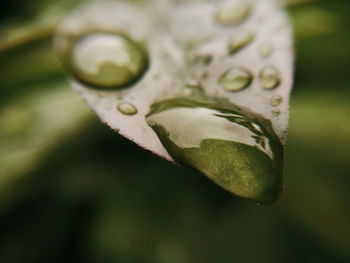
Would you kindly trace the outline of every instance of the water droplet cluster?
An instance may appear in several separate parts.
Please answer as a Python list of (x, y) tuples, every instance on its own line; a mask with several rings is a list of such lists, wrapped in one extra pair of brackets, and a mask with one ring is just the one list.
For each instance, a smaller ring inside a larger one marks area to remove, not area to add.
[[(130, 87), (141, 79), (146, 71), (149, 63), (148, 55), (144, 45), (134, 40), (129, 36), (124, 33), (102, 30), (100, 31), (85, 32), (73, 38), (68, 46), (64, 59), (70, 73), (76, 79), (89, 87), (107, 90), (115, 90)], [(259, 41), (256, 32), (247, 29), (245, 25), (254, 12), (253, 3), (248, 0), (241, 1), (237, 0), (225, 0), (216, 5), (213, 16), (217, 27), (232, 28), (237, 28), (234, 34), (228, 37), (226, 47), (227, 57), (239, 55), (241, 51), (246, 49), (255, 42)], [(282, 82), (279, 70), (273, 65), (267, 64), (257, 72), (253, 72), (249, 67), (245, 67), (238, 64), (224, 70), (218, 78), (218, 83), (221, 88), (228, 92), (239, 92), (248, 88), (254, 83), (256, 79), (262, 89), (267, 91), (277, 89)], [(211, 52), (204, 52), (193, 56), (190, 60), (190, 65), (197, 66), (209, 67), (215, 58), (215, 54), (211, 54)], [(258, 52), (261, 58), (268, 59), (274, 53), (274, 45), (270, 42), (263, 42), (258, 45)], [(191, 49), (195, 49), (199, 46), (211, 41), (215, 35), (202, 35), (192, 41)], [(210, 70), (202, 73), (200, 78), (205, 79), (209, 78)], [(270, 100), (273, 107), (278, 106), (281, 102), (275, 105), (278, 102)], [(124, 112), (118, 108), (121, 113), (125, 114)], [(189, 93), (185, 91), (181, 94)], [(183, 87), (186, 88), (186, 82)]]
[[(268, 62), (270, 57), (272, 57), (275, 51), (275, 46), (273, 42), (269, 41), (260, 41), (260, 36), (243, 24), (245, 23), (254, 12), (252, 2), (248, 0), (244, 1), (227, 0), (216, 6), (215, 19), (216, 23), (226, 28), (233, 27), (245, 27), (245, 29), (238, 29), (227, 41), (227, 56), (239, 56), (241, 52), (247, 49), (255, 43), (254, 48), (258, 51), (254, 51), (260, 56), (261, 61), (265, 61), (263, 66), (258, 71), (250, 69), (246, 66), (242, 66), (238, 63), (233, 63), (233, 66), (222, 72), (218, 79), (218, 83), (220, 87), (229, 92), (239, 92), (247, 89), (256, 81), (257, 85), (264, 91), (272, 91), (278, 88), (282, 84), (281, 73), (276, 66)], [(270, 100), (270, 104), (273, 108), (279, 106), (283, 100), (281, 96), (273, 95)], [(280, 115), (280, 109), (273, 109), (271, 112), (272, 116), (276, 117)], [(252, 52), (253, 48), (247, 51)]]
[[(224, 188), (240, 196), (262, 203), (270, 203), (277, 199), (282, 187), (283, 140), (275, 133), (274, 120), (281, 121), (281, 106), (288, 97), (282, 97), (281, 87), (286, 74), (283, 67), (279, 67), (280, 42), (262, 34), (257, 21), (264, 22), (256, 6), (260, 6), (253, 0), (221, 0), (216, 3), (212, 1), (174, 1), (172, 12), (168, 19), (163, 13), (161, 18), (156, 17), (161, 8), (152, 11), (154, 16), (150, 19), (150, 13), (146, 12), (146, 21), (150, 22), (149, 27), (145, 26), (139, 18), (143, 12), (137, 2), (117, 4), (112, 10), (119, 10), (112, 20), (117, 22), (97, 31), (98, 27), (65, 37), (65, 48), (61, 46), (63, 62), (79, 92), (83, 93), (88, 102), (109, 125), (142, 146), (151, 150), (167, 158), (192, 167), (202, 172)], [(137, 8), (141, 13), (128, 14), (129, 4)], [(169, 20), (164, 32), (158, 25), (161, 21)], [(94, 21), (98, 24), (100, 19), (108, 15), (103, 15)], [(261, 110), (259, 100), (263, 102), (265, 108)], [(181, 15), (176, 19), (176, 14)]]
[[(242, 0), (221, 0), (219, 1), (209, 1), (203, 4), (210, 12), (203, 7), (196, 9), (195, 5), (189, 5), (181, 11), (181, 15), (175, 17), (173, 24), (180, 24), (177, 29), (171, 32), (175, 32), (175, 40), (183, 44), (185, 55), (189, 66), (186, 70), (190, 76), (194, 76), (199, 79), (205, 91), (211, 96), (223, 97), (236, 104), (248, 107), (257, 104), (268, 104), (257, 108), (261, 113), (270, 118), (278, 116), (272, 112), (278, 106), (284, 106), (281, 101), (278, 105), (274, 106), (269, 103), (270, 98), (278, 94), (282, 94), (289, 81), (282, 78), (285, 74), (284, 65), (280, 65), (282, 55), (286, 52), (278, 34), (281, 21), (272, 24), (266, 12), (266, 1)], [(282, 107), (278, 109), (282, 111)]]

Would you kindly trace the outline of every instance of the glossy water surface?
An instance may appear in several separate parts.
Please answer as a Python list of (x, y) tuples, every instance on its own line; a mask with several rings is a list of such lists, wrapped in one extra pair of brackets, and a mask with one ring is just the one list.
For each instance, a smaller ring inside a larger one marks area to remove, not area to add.
[(171, 156), (179, 163), (194, 168), (207, 176), (220, 186), (236, 195), (249, 199), (255, 202), (267, 204), (276, 201), (282, 189), (283, 178), (282, 174), (283, 158), (283, 148), (278, 138), (271, 127), (271, 122), (225, 101), (210, 99), (197, 93), (190, 97), (180, 97), (159, 102), (153, 105), (151, 110), (147, 117), (147, 122), (153, 129)]

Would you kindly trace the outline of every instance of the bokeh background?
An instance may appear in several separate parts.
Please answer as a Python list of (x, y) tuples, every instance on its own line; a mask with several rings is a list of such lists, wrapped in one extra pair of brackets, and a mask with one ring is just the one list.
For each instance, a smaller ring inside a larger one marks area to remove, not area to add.
[(285, 161), (286, 189), (280, 201), (271, 206), (259, 206), (232, 196), (195, 171), (173, 165), (141, 149), (104, 126), (73, 91), (68, 86), (52, 48), (52, 37), (55, 28), (64, 15), (82, 0), (2, 0), (0, 11), (0, 263), (80, 262), (87, 263), (214, 263), (218, 262), (253, 263), (294, 262), (341, 263), (350, 262), (350, 21), (350, 0), (288, 1), (287, 9), (295, 28), (296, 64), (296, 80), (291, 103), (290, 129)]

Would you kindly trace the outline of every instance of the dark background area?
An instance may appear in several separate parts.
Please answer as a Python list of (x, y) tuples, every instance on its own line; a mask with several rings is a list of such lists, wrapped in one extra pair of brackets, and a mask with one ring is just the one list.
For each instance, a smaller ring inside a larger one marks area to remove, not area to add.
[(238, 263), (289, 262), (345, 263), (350, 261), (350, 65), (350, 2), (346, 0), (322, 0), (288, 6), (287, 10), (295, 27), (296, 77), (292, 99), (290, 127), (285, 159), (285, 174), (286, 188), (280, 201), (271, 206), (259, 206), (232, 196), (195, 171), (166, 162), (121, 137), (100, 122), (75, 93), (69, 88), (52, 48), (52, 36), (57, 23), (78, 1), (24, 0), (20, 1), (2, 1), (0, 11), (0, 257), (0, 263), (82, 262), (125, 263), (195, 263), (234, 262)]

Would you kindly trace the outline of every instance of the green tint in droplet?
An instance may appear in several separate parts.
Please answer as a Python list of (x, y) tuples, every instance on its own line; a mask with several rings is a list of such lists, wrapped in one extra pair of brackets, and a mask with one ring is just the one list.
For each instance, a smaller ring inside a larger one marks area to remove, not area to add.
[(281, 96), (277, 95), (275, 96), (273, 96), (270, 100), (270, 104), (275, 107), (281, 104), (283, 100)]
[(237, 34), (232, 38), (231, 39), (229, 43), (229, 54), (231, 55), (236, 53), (251, 43), (254, 39), (254, 34), (250, 32), (242, 32)]
[(245, 69), (241, 68), (233, 68), (233, 69), (229, 71), (224, 73), (220, 78), (219, 80), (219, 84), (226, 90), (232, 92), (239, 91), (244, 89), (248, 87), (252, 82), (252, 76), (250, 72)]
[(245, 2), (239, 1), (226, 1), (221, 5), (219, 6), (216, 12), (216, 20), (219, 24), (226, 25), (236, 25), (241, 23), (246, 20), (249, 15), (251, 11), (251, 8), (249, 4)]
[(209, 54), (205, 55), (199, 55), (195, 57), (194, 58), (192, 62), (193, 64), (197, 64), (208, 65), (212, 62), (213, 56)]
[(125, 115), (134, 115), (138, 112), (136, 107), (133, 105), (129, 103), (122, 103), (118, 105), (118, 110)]
[(280, 75), (278, 71), (275, 67), (271, 66), (266, 66), (261, 70), (259, 75), (261, 86), (265, 89), (273, 89), (279, 86), (281, 81), (280, 79)]
[(276, 109), (272, 111), (273, 116), (277, 117), (280, 116), (281, 113), (280, 110)]
[(72, 73), (77, 79), (90, 86), (105, 89), (116, 89), (124, 87), (138, 80), (146, 70), (148, 61), (146, 54), (142, 47), (131, 40), (121, 35), (112, 33), (106, 33), (91, 33), (82, 37), (77, 40), (72, 48), (70, 55), (70, 65)]
[(262, 43), (259, 47), (259, 52), (262, 57), (267, 57), (271, 56), (274, 51), (274, 48), (272, 44), (270, 43)]
[(283, 148), (277, 136), (271, 126), (271, 122), (239, 108), (232, 104), (207, 98), (202, 95), (201, 97), (180, 97), (160, 102), (153, 105), (151, 111), (147, 116), (147, 122), (157, 134), (164, 146), (172, 157), (179, 163), (196, 169), (201, 172), (222, 187), (232, 193), (255, 202), (267, 204), (276, 201), (282, 191), (283, 175), (282, 177)]

